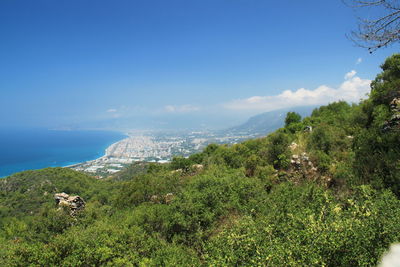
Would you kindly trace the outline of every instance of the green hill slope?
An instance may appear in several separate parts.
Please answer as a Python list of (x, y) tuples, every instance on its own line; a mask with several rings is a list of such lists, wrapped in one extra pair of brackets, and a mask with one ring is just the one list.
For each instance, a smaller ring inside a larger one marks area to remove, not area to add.
[[(390, 244), (400, 241), (400, 105), (400, 55), (393, 55), (382, 66), (383, 72), (372, 82), (370, 98), (356, 105), (338, 102), (315, 109), (310, 117), (302, 118), (294, 113), (287, 113), (284, 127), (264, 137), (233, 145), (210, 145), (202, 152), (186, 158), (177, 157), (169, 164), (151, 164), (143, 166), (133, 166), (117, 178), (106, 180), (98, 180), (68, 169), (54, 168), (20, 173), (0, 181), (0, 266), (230, 266), (375, 266)], [(72, 215), (67, 206), (56, 205), (53, 194), (62, 192), (81, 196), (86, 202), (84, 210)]]

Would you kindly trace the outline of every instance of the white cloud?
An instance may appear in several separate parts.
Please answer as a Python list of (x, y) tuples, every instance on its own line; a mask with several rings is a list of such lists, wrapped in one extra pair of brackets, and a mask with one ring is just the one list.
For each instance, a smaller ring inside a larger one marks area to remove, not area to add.
[(109, 113), (113, 113), (117, 112), (117, 109), (116, 109), (110, 108), (112, 109), (108, 109), (107, 112)]
[(352, 78), (356, 75), (356, 71), (354, 70), (351, 71), (345, 74), (344, 79), (347, 80)]
[(360, 62), (361, 64), (363, 60), (360, 56), (356, 61), (356, 65), (360, 64)]
[(168, 105), (164, 107), (164, 109), (165, 111), (171, 113), (186, 113), (190, 112), (199, 111), (200, 109), (199, 107), (191, 105)]
[(298, 89), (294, 91), (290, 90), (284, 90), (281, 94), (269, 96), (254, 96), (244, 99), (238, 99), (225, 104), (223, 106), (228, 109), (235, 110), (250, 110), (267, 111), (298, 106), (315, 105), (321, 105), (340, 100), (351, 102), (357, 102), (364, 97), (370, 90), (370, 86), (371, 80), (366, 79), (362, 79), (356, 76), (356, 71), (353, 70), (345, 75), (345, 81), (337, 88), (333, 88), (326, 85), (322, 85), (313, 90), (310, 90), (303, 88)]

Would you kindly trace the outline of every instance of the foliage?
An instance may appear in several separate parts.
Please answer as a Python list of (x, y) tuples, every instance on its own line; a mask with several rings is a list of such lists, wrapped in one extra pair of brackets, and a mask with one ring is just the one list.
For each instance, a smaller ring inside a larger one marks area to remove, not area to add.
[(161, 168), (161, 166), (156, 166), (161, 164), (152, 163), (138, 162), (129, 165), (121, 171), (118, 172), (109, 178), (115, 181), (124, 181), (132, 179), (137, 176), (144, 174), (149, 171), (153, 171), (155, 169)]
[[(288, 184), (284, 184), (272, 192), (266, 205), (265, 213), (255, 218), (247, 216), (242, 217), (233, 227), (228, 227), (210, 240), (206, 247), (208, 263), (214, 266), (262, 266), (266, 265), (277, 266), (372, 266), (377, 263), (377, 259), (389, 244), (399, 239), (399, 201), (388, 191), (378, 194), (368, 186), (358, 187), (355, 196), (341, 203), (334, 199), (331, 193), (311, 185), (307, 185), (299, 187)], [(384, 206), (394, 208), (393, 212)]]
[(400, 133), (399, 125), (390, 126), (388, 130), (384, 130), (385, 123), (392, 120), (393, 116), (398, 115), (397, 107), (393, 108), (389, 106), (392, 100), (400, 97), (400, 55), (394, 55), (388, 58), (382, 66), (383, 72), (371, 83), (371, 94), (369, 99), (361, 104), (367, 116), (367, 119), (364, 127), (355, 138), (354, 146), (355, 154), (355, 158), (354, 167), (357, 173), (364, 182), (373, 184), (378, 187), (391, 188), (399, 197), (400, 193), (400, 188), (399, 184), (400, 180)]
[[(391, 243), (400, 241), (400, 136), (399, 125), (387, 123), (399, 112), (391, 103), (393, 98), (400, 97), (400, 55), (395, 55), (382, 64), (383, 72), (372, 82), (370, 98), (357, 105), (339, 101), (315, 109), (311, 116), (303, 119), (296, 113), (287, 114), (285, 127), (264, 137), (230, 145), (208, 145), (203, 151), (187, 158), (177, 157), (167, 164), (135, 163), (113, 178), (100, 180), (66, 168), (54, 168), (18, 173), (0, 181), (0, 266), (266, 266), (374, 266)], [(81, 196), (86, 202), (85, 209), (73, 217), (69, 211), (56, 207), (53, 194), (61, 192)]]

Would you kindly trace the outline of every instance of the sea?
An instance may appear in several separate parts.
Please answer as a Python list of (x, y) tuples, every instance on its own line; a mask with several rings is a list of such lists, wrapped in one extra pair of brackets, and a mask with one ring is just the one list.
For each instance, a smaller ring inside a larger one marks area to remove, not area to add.
[(41, 129), (0, 129), (0, 177), (3, 178), (17, 172), (27, 170), (31, 170), (49, 167), (64, 167), (70, 165), (95, 159), (104, 155), (107, 147), (114, 143), (126, 138), (125, 134), (119, 132), (109, 131), (55, 130)]

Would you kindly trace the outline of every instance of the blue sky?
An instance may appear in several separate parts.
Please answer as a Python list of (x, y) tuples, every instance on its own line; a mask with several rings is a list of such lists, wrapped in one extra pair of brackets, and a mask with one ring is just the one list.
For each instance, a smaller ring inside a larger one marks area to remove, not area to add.
[(344, 36), (357, 27), (355, 13), (339, 0), (274, 1), (258, 0), (116, 0), (112, 1), (98, 0), (1, 0), (0, 6), (0, 119), (3, 127), (25, 126), (58, 127), (118, 119), (143, 118), (185, 117), (220, 118), (222, 122), (235, 122), (248, 116), (266, 111), (294, 106), (321, 104), (339, 99), (355, 101), (368, 90), (368, 83), (380, 71), (379, 66), (385, 58), (397, 51), (397, 46), (380, 50), (371, 55), (364, 49), (355, 46)]

